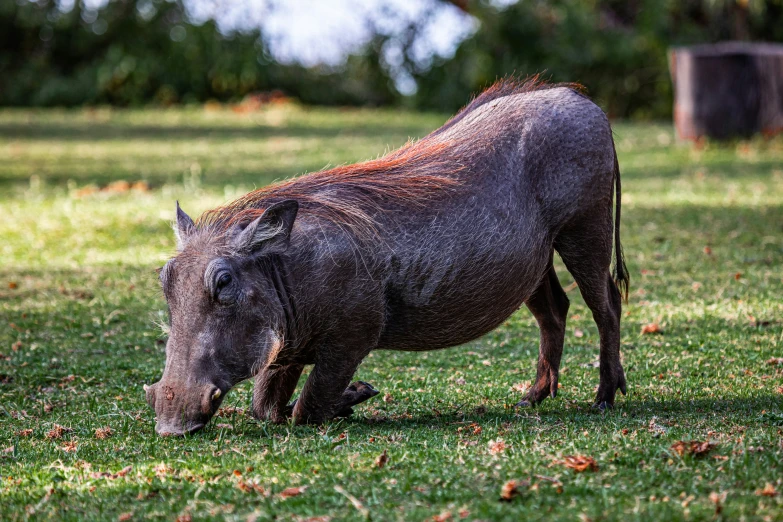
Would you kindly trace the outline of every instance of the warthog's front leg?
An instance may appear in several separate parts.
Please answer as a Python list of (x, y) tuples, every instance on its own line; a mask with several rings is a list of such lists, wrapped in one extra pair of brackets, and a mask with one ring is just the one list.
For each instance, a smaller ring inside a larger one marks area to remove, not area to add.
[(256, 375), (253, 397), (252, 413), (254, 417), (263, 420), (270, 420), (277, 423), (284, 423), (291, 414), (291, 409), (287, 404), (293, 394), (304, 367), (303, 365), (291, 364), (292, 365), (269, 367), (263, 369)]
[[(291, 397), (303, 370), (303, 365), (289, 365), (279, 367), (263, 369), (257, 376), (254, 390), (252, 412), (254, 417), (278, 423), (285, 423), (292, 414), (297, 401), (287, 404)], [(345, 389), (339, 402), (338, 410), (334, 417), (349, 417), (353, 412), (353, 407), (373, 397), (379, 393), (371, 384), (361, 381), (355, 381)]]
[[(380, 393), (372, 385), (363, 381), (355, 381), (348, 386), (343, 393), (339, 403), (338, 410), (334, 417), (348, 417), (354, 413), (353, 406), (360, 404)], [(292, 412), (298, 400), (294, 400), (288, 407)]]
[(293, 416), (297, 424), (319, 424), (341, 414), (348, 413), (351, 406), (378, 393), (373, 388), (360, 385), (354, 390), (349, 385), (352, 377), (361, 361), (370, 350), (357, 351), (353, 346), (360, 343), (355, 341), (356, 344), (330, 344), (324, 343), (317, 352), (315, 364), (293, 409)]

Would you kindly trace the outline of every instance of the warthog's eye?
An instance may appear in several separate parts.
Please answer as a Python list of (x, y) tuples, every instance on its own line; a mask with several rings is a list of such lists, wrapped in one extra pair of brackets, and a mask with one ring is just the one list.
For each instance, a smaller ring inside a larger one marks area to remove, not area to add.
[(222, 272), (218, 277), (216, 281), (216, 289), (219, 290), (223, 288), (229, 284), (232, 280), (231, 274), (227, 272)]

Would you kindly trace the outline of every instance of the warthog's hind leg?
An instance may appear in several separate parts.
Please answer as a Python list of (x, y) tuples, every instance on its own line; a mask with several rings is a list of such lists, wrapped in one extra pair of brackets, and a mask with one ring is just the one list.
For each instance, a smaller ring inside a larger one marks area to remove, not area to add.
[(620, 327), (622, 300), (620, 293), (611, 275), (610, 266), (612, 255), (612, 227), (611, 212), (596, 211), (596, 218), (590, 219), (583, 217), (575, 228), (562, 231), (556, 240), (555, 246), (569, 271), (577, 283), (586, 304), (591, 310), (600, 335), (600, 380), (594, 406), (602, 410), (613, 407), (617, 389), (626, 394), (626, 381), (620, 358)]
[(540, 348), (537, 369), (536, 381), (526, 393), (524, 399), (517, 404), (518, 407), (531, 406), (541, 402), (548, 396), (555, 397), (557, 392), (560, 361), (563, 349), (566, 319), (569, 306), (569, 301), (559, 282), (550, 257), (549, 269), (531, 298), (525, 303), (536, 319), (540, 330)]

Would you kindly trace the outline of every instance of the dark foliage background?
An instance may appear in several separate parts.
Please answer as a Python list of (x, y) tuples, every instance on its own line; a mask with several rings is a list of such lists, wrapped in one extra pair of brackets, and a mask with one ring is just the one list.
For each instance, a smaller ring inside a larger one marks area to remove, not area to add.
[[(339, 67), (307, 67), (277, 63), (269, 53), (261, 31), (221, 33), (213, 20), (199, 25), (190, 20), (180, 0), (113, 0), (98, 11), (89, 10), (78, 0), (72, 10), (62, 13), (53, 1), (4, 0), (0, 2), (0, 105), (40, 106), (96, 104), (133, 105), (238, 100), (251, 93), (278, 89), (309, 104), (352, 105), (411, 105), (421, 109), (452, 111), (463, 105), (472, 94), (498, 77), (512, 73), (526, 75), (542, 71), (554, 81), (578, 81), (614, 117), (662, 118), (671, 114), (671, 88), (668, 75), (667, 48), (674, 45), (734, 39), (783, 41), (783, 0), (527, 0), (502, 8), (484, 0), (450, 0), (480, 22), (476, 33), (461, 43), (453, 57), (420, 63), (409, 52), (424, 26), (424, 19), (395, 34), (380, 34)], [(419, 86), (415, 94), (405, 97), (394, 88), (393, 75), (403, 73)], [(403, 64), (387, 64), (383, 53), (387, 45), (402, 46)]]

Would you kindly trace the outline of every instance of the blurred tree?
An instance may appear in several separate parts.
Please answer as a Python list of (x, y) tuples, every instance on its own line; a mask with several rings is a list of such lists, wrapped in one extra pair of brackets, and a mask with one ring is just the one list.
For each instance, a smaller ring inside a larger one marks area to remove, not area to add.
[[(197, 24), (190, 19), (183, 0), (112, 0), (95, 11), (79, 0), (69, 12), (60, 11), (57, 0), (1, 0), (0, 5), (0, 105), (46, 105), (175, 103), (238, 99), (252, 92), (278, 89), (309, 104), (382, 105), (405, 103), (419, 108), (452, 111), (465, 104), (472, 94), (508, 73), (524, 76), (542, 71), (554, 81), (578, 81), (586, 86), (590, 95), (614, 117), (670, 117), (672, 100), (666, 52), (671, 45), (711, 42), (729, 39), (783, 41), (783, 0), (521, 0), (511, 4), (494, 0), (443, 0), (478, 20), (478, 30), (459, 45), (453, 57), (422, 58), (420, 42), (430, 26), (425, 20), (437, 6), (393, 33), (368, 24), (375, 37), (342, 65), (307, 67), (281, 64), (271, 56), (260, 30), (221, 32), (214, 21)], [(403, 81), (413, 95), (405, 97), (394, 87)]]
[(542, 71), (554, 81), (576, 81), (585, 85), (590, 95), (614, 117), (662, 117), (671, 115), (672, 97), (667, 60), (667, 49), (672, 45), (735, 39), (783, 41), (783, 0), (526, 0), (503, 6), (489, 0), (441, 0), (456, 5), (478, 19), (480, 23), (478, 31), (459, 46), (453, 58), (439, 61), (423, 71), (411, 66), (410, 72), (419, 87), (414, 100), (416, 106), (451, 111), (464, 104), (470, 95), (498, 78), (511, 73), (527, 75)]
[(88, 9), (82, 0), (78, 0), (70, 11), (62, 12), (55, 0), (0, 1), (0, 105), (68, 105), (105, 103), (127, 105), (155, 102), (165, 104), (213, 99), (224, 100), (235, 99), (255, 91), (281, 89), (307, 103), (330, 104), (392, 104), (400, 97), (382, 71), (379, 54), (370, 48), (365, 54), (350, 58), (344, 68), (308, 68), (278, 64), (270, 55), (258, 30), (222, 34), (213, 20), (198, 25), (191, 21), (181, 0), (112, 0), (97, 10)]

